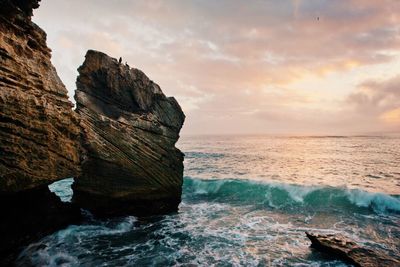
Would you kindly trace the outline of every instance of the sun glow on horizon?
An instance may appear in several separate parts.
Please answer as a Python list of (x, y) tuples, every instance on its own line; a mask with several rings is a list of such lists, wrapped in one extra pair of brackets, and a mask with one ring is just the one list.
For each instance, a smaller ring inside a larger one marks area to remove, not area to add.
[(384, 120), (387, 123), (392, 124), (396, 124), (400, 126), (400, 108), (397, 108), (386, 112), (383, 114), (382, 114), (380, 118)]

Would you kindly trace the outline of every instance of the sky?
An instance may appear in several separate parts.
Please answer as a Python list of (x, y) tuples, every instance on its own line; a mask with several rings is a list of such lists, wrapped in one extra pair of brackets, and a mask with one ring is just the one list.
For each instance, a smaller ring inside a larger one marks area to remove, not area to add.
[(261, 0), (246, 1), (232, 0), (139, 0), (42, 0), (40, 8), (34, 12), (33, 20), (47, 32), (48, 44), (52, 51), (52, 60), (73, 101), (77, 69), (83, 62), (87, 49), (99, 50), (115, 58), (121, 58), (131, 66), (142, 70), (152, 80), (161, 86), (164, 93), (177, 99), (186, 115), (186, 120), (181, 134), (268, 134), (313, 135), (376, 134), (400, 132), (400, 0)]

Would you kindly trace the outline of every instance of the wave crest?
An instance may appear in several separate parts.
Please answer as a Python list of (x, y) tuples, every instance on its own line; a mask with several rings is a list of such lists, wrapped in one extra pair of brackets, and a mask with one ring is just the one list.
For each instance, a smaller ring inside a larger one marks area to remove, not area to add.
[(306, 186), (278, 183), (268, 183), (239, 179), (218, 179), (208, 180), (185, 177), (184, 182), (184, 198), (196, 200), (205, 199), (209, 201), (226, 202), (235, 205), (265, 205), (275, 208), (295, 208), (301, 206), (313, 209), (323, 209), (330, 208), (347, 210), (351, 212), (358, 211), (372, 211), (376, 213), (400, 213), (400, 200), (399, 196), (394, 196), (381, 193), (373, 193), (357, 189), (315, 186)]

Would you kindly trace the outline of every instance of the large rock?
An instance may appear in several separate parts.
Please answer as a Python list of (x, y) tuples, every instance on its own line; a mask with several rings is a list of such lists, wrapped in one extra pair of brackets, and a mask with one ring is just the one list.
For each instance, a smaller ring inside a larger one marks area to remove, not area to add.
[(370, 267), (396, 267), (400, 266), (400, 259), (391, 258), (387, 255), (380, 252), (365, 248), (361, 247), (354, 242), (345, 237), (340, 235), (328, 234), (318, 234), (306, 232), (307, 237), (312, 241), (311, 247), (347, 262), (355, 266)]
[(49, 191), (47, 185), (56, 180), (77, 175), (79, 170), (80, 131), (78, 117), (72, 110), (73, 104), (68, 101), (67, 92), (50, 61), (51, 51), (46, 44), (46, 33), (31, 21), (32, 9), (38, 7), (38, 0), (0, 0), (0, 215), (0, 266), (10, 265), (21, 247), (71, 223), (78, 222), (81, 218), (80, 209), (70, 204), (61, 202), (59, 198)]
[(0, 194), (20, 191), (46, 185), (56, 180), (77, 175), (79, 171), (79, 141), (80, 131), (78, 118), (72, 109), (73, 105), (68, 99), (66, 90), (50, 61), (51, 51), (46, 44), (46, 33), (31, 21), (32, 9), (38, 7), (38, 0), (0, 0), (0, 123)]
[(183, 169), (183, 155), (175, 146), (185, 117), (178, 103), (174, 98), (165, 96), (158, 85), (153, 82), (141, 71), (120, 63), (115, 59), (100, 52), (89, 50), (82, 66), (78, 69), (77, 90), (75, 96), (77, 104), (77, 111), (81, 117), (81, 125), (84, 129), (83, 140), (87, 153), (82, 168), (82, 173), (75, 181), (73, 188), (74, 192), (73, 201), (99, 215), (120, 215), (124, 214), (145, 215), (163, 213), (177, 210), (181, 197)]

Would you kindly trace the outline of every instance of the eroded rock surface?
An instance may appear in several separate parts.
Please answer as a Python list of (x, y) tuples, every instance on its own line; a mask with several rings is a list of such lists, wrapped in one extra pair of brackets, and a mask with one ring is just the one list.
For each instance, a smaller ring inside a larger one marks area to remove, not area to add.
[(78, 69), (77, 90), (75, 96), (77, 104), (77, 111), (81, 117), (81, 125), (84, 130), (83, 138), (84, 146), (87, 151), (86, 158), (82, 166), (82, 175), (77, 178), (73, 186), (75, 202), (99, 215), (113, 215), (126, 214), (145, 215), (169, 212), (177, 209), (181, 199), (183, 168), (183, 155), (175, 146), (185, 117), (178, 103), (174, 98), (165, 96), (158, 85), (153, 82), (141, 71), (120, 63), (115, 59), (97, 51), (89, 50), (82, 66)]
[(20, 191), (46, 185), (56, 180), (77, 175), (79, 171), (79, 140), (80, 132), (78, 118), (72, 109), (72, 103), (68, 100), (67, 91), (57, 74), (50, 61), (51, 51), (46, 44), (46, 33), (31, 21), (32, 9), (39, 6), (37, 0), (0, 0), (0, 162), (0, 194)]
[(31, 21), (32, 10), (40, 5), (38, 0), (0, 0), (0, 215), (0, 266), (12, 265), (21, 247), (69, 224), (78, 222), (81, 218), (80, 209), (69, 203), (62, 203), (58, 197), (49, 191), (47, 185), (57, 180), (77, 175), (80, 169), (79, 153), (80, 149), (80, 131), (78, 117), (72, 109), (72, 103), (68, 101), (67, 92), (50, 61), (51, 51), (46, 44), (46, 33)]
[(365, 248), (361, 247), (354, 242), (341, 235), (327, 234), (318, 234), (306, 232), (307, 237), (311, 240), (312, 243), (311, 246), (319, 251), (323, 252), (354, 265), (356, 266), (369, 267), (385, 267), (383, 266), (391, 267), (400, 266), (400, 260), (398, 259), (392, 258), (387, 255), (380, 252)]

